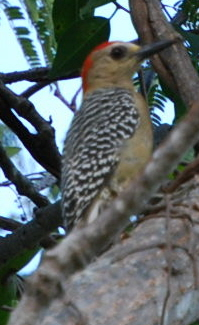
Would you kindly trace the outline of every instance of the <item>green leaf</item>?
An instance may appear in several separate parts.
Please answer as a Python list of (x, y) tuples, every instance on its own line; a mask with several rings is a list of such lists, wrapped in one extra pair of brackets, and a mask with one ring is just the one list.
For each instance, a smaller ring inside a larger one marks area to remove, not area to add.
[(7, 128), (6, 125), (2, 124), (0, 124), (0, 141), (2, 141), (4, 133), (5, 132)]
[(187, 109), (182, 100), (178, 95), (178, 94), (173, 92), (161, 79), (159, 79), (161, 87), (164, 93), (174, 104), (175, 114), (175, 118), (174, 122), (175, 122), (185, 115), (187, 111)]
[[(32, 67), (36, 67), (41, 66), (42, 63), (40, 58), (41, 56), (41, 51), (39, 51), (38, 42), (41, 47), (43, 56), (45, 60), (46, 64), (51, 63), (55, 55), (56, 47), (53, 29), (52, 12), (53, 0), (42, 0), (38, 1), (34, 0), (24, 0), (19, 3), (19, 6), (12, 6), (9, 1), (0, 2), (0, 7), (3, 7), (6, 15), (10, 23), (10, 25), (18, 40), (23, 52), (25, 57), (28, 62)], [(36, 34), (37, 38), (34, 37), (32, 31), (33, 27)]]
[(10, 276), (0, 283), (0, 314), (1, 325), (3, 325), (7, 324), (8, 319), (10, 315), (10, 311), (6, 310), (3, 310), (1, 307), (4, 306), (9, 307), (13, 307), (17, 298), (17, 276), (15, 275), (10, 275)]
[(1, 284), (3, 278), (4, 280), (7, 276), (8, 275), (12, 273), (16, 273), (29, 263), (32, 259), (38, 252), (40, 248), (41, 247), (36, 246), (35, 248), (31, 249), (24, 249), (24, 251), (18, 256), (13, 257), (0, 268), (0, 282)]
[(29, 30), (25, 27), (16, 27), (15, 30), (16, 34), (21, 37), (25, 35), (29, 35)]
[(80, 11), (81, 7), (85, 5), (87, 2), (87, 0), (75, 0), (77, 1), (71, 0), (55, 0), (54, 3), (52, 13), (54, 28), (55, 37), (57, 42), (58, 42), (61, 37), (65, 32), (68, 29), (76, 22), (81, 19), (80, 18)]
[[(10, 260), (3, 265), (0, 269), (0, 306), (6, 306), (13, 307), (17, 299), (18, 276), (14, 273), (18, 272), (21, 269), (26, 265), (27, 265), (32, 258), (36, 255), (40, 248), (38, 247), (33, 248), (35, 249), (26, 250), (18, 256), (15, 257)], [(9, 311), (5, 311), (0, 308), (0, 324), (2, 325), (6, 324), (9, 317)]]
[(93, 17), (82, 21), (78, 21), (74, 23), (71, 27), (65, 31), (60, 40), (58, 46), (57, 54), (54, 61), (52, 69), (50, 73), (50, 77), (64, 76), (72, 72), (80, 69), (85, 58), (92, 49), (99, 44), (107, 40), (109, 36), (110, 32), (110, 27), (109, 20), (105, 18), (101, 17)]
[(24, 17), (20, 7), (15, 6), (11, 6), (6, 8), (5, 7), (5, 12), (7, 16), (8, 16), (10, 20), (20, 19), (24, 19)]
[(198, 56), (199, 50), (199, 35), (197, 35), (191, 32), (182, 32), (184, 33), (180, 33), (186, 38), (186, 40), (189, 42), (191, 51), (192, 52), (194, 56)]
[[(51, 63), (53, 61), (56, 50), (56, 44), (54, 34), (54, 30), (52, 18), (52, 8), (51, 6), (47, 4), (49, 1), (47, 0), (43, 1), (44, 3), (42, 7), (39, 8), (39, 18), (37, 22), (35, 22), (35, 25), (40, 43), (43, 50), (44, 57), (47, 64)], [(45, 6), (45, 2), (46, 2), (46, 5)]]
[[(0, 1), (0, 5), (5, 6), (4, 11), (10, 23), (10, 25), (15, 34), (24, 53), (25, 57), (29, 64), (33, 67), (39, 66), (41, 65), (39, 55), (36, 48), (34, 40), (32, 38), (32, 34), (31, 36), (32, 30), (23, 25), (27, 24), (26, 23), (26, 17), (24, 14), (24, 10), (22, 10), (22, 8), (16, 6), (12, 6), (8, 1), (3, 4), (2, 5)], [(20, 21), (20, 25), (19, 27), (19, 23)]]
[(195, 158), (194, 149), (192, 148), (188, 150), (188, 153), (187, 151), (183, 157), (182, 157), (181, 161), (188, 164), (188, 163), (192, 162)]
[(60, 193), (60, 188), (55, 184), (53, 184), (50, 189), (50, 194), (55, 201)]
[(43, 55), (45, 59), (46, 64), (48, 64), (52, 62), (55, 53), (56, 47), (53, 28), (52, 14), (53, 0), (42, 0), (38, 1), (32, 0), (24, 0), (24, 3), (26, 7), (26, 9), (33, 26), (34, 26), (37, 34), (37, 38), (40, 44), (43, 51)]
[(21, 149), (22, 148), (16, 147), (7, 146), (4, 148), (8, 156), (8, 157), (12, 157), (17, 154), (18, 154)]
[(165, 95), (160, 88), (159, 84), (157, 83), (157, 79), (156, 77), (153, 81), (154, 84), (151, 86), (148, 92), (148, 103), (153, 124), (159, 125), (161, 122), (161, 118), (155, 112), (157, 111), (154, 109), (158, 109), (163, 112), (165, 111), (166, 96)]
[(37, 6), (37, 2), (33, 0), (24, 0), (24, 3), (28, 12), (30, 18), (32, 22), (34, 22), (38, 20), (39, 18), (39, 12)]
[(115, 1), (111, 0), (88, 0), (85, 6), (80, 9), (80, 15), (81, 17), (85, 17), (86, 15), (91, 14), (93, 13), (94, 9), (98, 7)]
[(198, 7), (198, 1), (192, 0), (182, 0), (181, 3), (180, 8), (183, 12), (185, 14), (186, 20), (184, 24), (188, 29), (197, 29), (198, 27), (199, 16)]

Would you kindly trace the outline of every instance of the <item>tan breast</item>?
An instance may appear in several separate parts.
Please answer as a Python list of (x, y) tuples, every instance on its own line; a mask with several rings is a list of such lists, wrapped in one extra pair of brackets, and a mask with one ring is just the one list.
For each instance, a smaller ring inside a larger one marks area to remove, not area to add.
[(149, 111), (147, 106), (141, 95), (136, 93), (135, 95), (136, 101), (136, 106), (139, 112), (140, 118), (140, 123), (132, 138), (128, 139), (124, 144), (121, 149), (120, 162), (118, 166), (115, 171), (114, 176), (110, 182), (110, 188), (118, 193), (128, 186), (131, 181), (142, 171), (149, 159), (152, 153), (153, 143), (153, 138), (152, 127), (149, 115)]

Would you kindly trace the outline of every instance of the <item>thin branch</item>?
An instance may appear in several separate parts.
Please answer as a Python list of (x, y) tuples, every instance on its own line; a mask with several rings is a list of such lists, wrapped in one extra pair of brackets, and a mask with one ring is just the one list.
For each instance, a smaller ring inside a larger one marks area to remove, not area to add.
[(49, 78), (50, 67), (44, 67), (43, 68), (39, 68), (22, 71), (17, 71), (9, 73), (0, 73), (0, 78), (5, 84), (10, 83), (26, 80), (26, 81), (35, 82), (53, 82), (57, 80), (64, 80), (69, 79), (76, 78), (80, 76), (79, 71), (74, 71), (65, 76), (54, 78)]
[(27, 221), (27, 217), (26, 214), (21, 198), (20, 194), (19, 194), (15, 188), (11, 187), (10, 188), (10, 189), (14, 194), (16, 196), (17, 204), (18, 207), (21, 211), (20, 215), (20, 219), (24, 222)]
[(55, 96), (65, 105), (73, 112), (72, 108), (71, 107), (69, 102), (65, 99), (60, 90), (58, 83), (56, 83), (56, 88), (54, 92), (54, 96)]
[(54, 135), (54, 131), (48, 122), (45, 121), (41, 116), (35, 109), (34, 105), (30, 101), (23, 97), (16, 94), (11, 90), (5, 86), (1, 81), (0, 84), (0, 91), (2, 99), (12, 108), (16, 111), (18, 115), (26, 119), (38, 132), (43, 132), (41, 131), (45, 130), (45, 132), (49, 132), (49, 135)]
[(46, 206), (49, 202), (47, 198), (36, 191), (33, 184), (24, 176), (19, 171), (8, 157), (0, 141), (0, 166), (2, 169), (6, 177), (15, 185), (18, 192), (21, 195), (27, 196), (33, 202), (39, 207), (41, 207)]
[(172, 21), (173, 24), (181, 25), (185, 23), (187, 19), (187, 16), (185, 12), (180, 9), (173, 18)]
[(113, 2), (117, 9), (120, 9), (129, 14), (130, 12), (130, 11), (117, 2), (113, 1), (115, 2)]
[(162, 7), (165, 13), (171, 22), (172, 18), (168, 10), (167, 11), (167, 7), (174, 9), (172, 6), (168, 6), (168, 5), (161, 4)]
[[(33, 119), (38, 128), (41, 132), (37, 134), (31, 134), (28, 130), (22, 123), (13, 113), (10, 106), (7, 102), (5, 97), (4, 101), (1, 96), (0, 99), (0, 117), (5, 124), (17, 135), (32, 156), (37, 161), (48, 171), (58, 178), (60, 177), (61, 161), (59, 152), (55, 143), (54, 133), (54, 129), (50, 127), (46, 121), (40, 120), (37, 114), (34, 116), (35, 110), (31, 106), (30, 108)], [(13, 101), (19, 104), (23, 102), (19, 100), (19, 103), (17, 102), (17, 98), (13, 99), (13, 94), (11, 91), (11, 97)], [(24, 112), (26, 116), (29, 112)], [(18, 107), (20, 110), (20, 105)], [(51, 152), (51, 155), (48, 153)]]
[(62, 219), (61, 214), (60, 203), (59, 201), (54, 204), (49, 204), (48, 206), (38, 209), (35, 213), (35, 217), (31, 221), (26, 224), (19, 227), (11, 234), (4, 237), (0, 237), (0, 265), (5, 266), (9, 261), (15, 257), (20, 255), (27, 249), (32, 249), (40, 243), (47, 235), (58, 227), (62, 225)]
[(22, 223), (8, 218), (1, 216), (0, 217), (0, 228), (8, 231), (12, 231), (15, 230), (23, 225)]
[(79, 94), (82, 88), (83, 87), (79, 87), (75, 93), (71, 101), (71, 103), (68, 102), (62, 94), (60, 89), (58, 83), (56, 83), (56, 89), (54, 93), (55, 96), (65, 104), (63, 105), (65, 105), (74, 113), (75, 113), (77, 109), (76, 105), (76, 101), (77, 97)]
[(142, 68), (138, 71), (138, 76), (140, 84), (140, 90), (139, 90), (142, 95), (147, 103), (147, 91), (145, 79), (144, 72)]
[[(51, 174), (47, 174), (49, 173), (45, 171), (40, 171), (42, 172), (35, 172), (23, 175), (26, 177), (31, 181), (39, 181), (46, 177), (47, 176)], [(12, 182), (7, 180), (5, 181), (4, 181), (0, 183), (0, 187), (6, 187), (12, 185)], [(56, 180), (52, 175), (51, 175), (55, 184)]]
[(2, 305), (1, 307), (0, 305), (0, 309), (4, 311), (12, 312), (14, 309), (14, 307), (11, 307), (6, 305)]
[(163, 190), (167, 193), (171, 193), (175, 191), (180, 185), (184, 183), (190, 179), (195, 175), (199, 173), (199, 158), (198, 158), (192, 162), (177, 176), (175, 180), (166, 187)]
[(27, 98), (28, 98), (35, 94), (35, 93), (49, 85), (50, 85), (50, 82), (39, 82), (35, 84), (24, 91), (22, 92), (20, 96)]
[(77, 110), (77, 106), (76, 102), (77, 98), (80, 93), (82, 89), (82, 86), (80, 86), (75, 93), (71, 101), (71, 104), (70, 105), (74, 112), (78, 111)]

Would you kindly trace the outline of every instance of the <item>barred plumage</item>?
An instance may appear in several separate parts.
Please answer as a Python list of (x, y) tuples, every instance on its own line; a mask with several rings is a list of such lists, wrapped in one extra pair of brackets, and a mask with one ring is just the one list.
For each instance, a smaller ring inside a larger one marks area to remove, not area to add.
[[(101, 188), (104, 184), (108, 184), (109, 177), (118, 164), (120, 151), (125, 139), (131, 138), (139, 124), (139, 116), (131, 92), (121, 88), (115, 88), (99, 89), (88, 95), (85, 99), (82, 106), (75, 116), (73, 120), (65, 142), (63, 158), (64, 159), (62, 184), (63, 192), (63, 207), (64, 215), (67, 221), (67, 226), (69, 230), (86, 211), (99, 192)], [(111, 98), (111, 103), (108, 99)]]

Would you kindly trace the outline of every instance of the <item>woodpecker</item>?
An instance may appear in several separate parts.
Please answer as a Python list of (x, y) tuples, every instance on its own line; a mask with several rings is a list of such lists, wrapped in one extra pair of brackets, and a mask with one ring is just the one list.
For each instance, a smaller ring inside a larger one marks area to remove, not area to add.
[(106, 42), (96, 47), (87, 57), (83, 65), (81, 74), (83, 90), (83, 100), (79, 111), (75, 114), (65, 140), (62, 164), (62, 211), (68, 232), (77, 224), (84, 226), (87, 222), (92, 222), (111, 201), (128, 186), (131, 181), (139, 174), (149, 160), (153, 146), (152, 126), (147, 105), (141, 95), (135, 91), (132, 80), (132, 76), (139, 68), (140, 63), (146, 58), (171, 45), (174, 41), (162, 41), (141, 47), (133, 43), (119, 42)]

